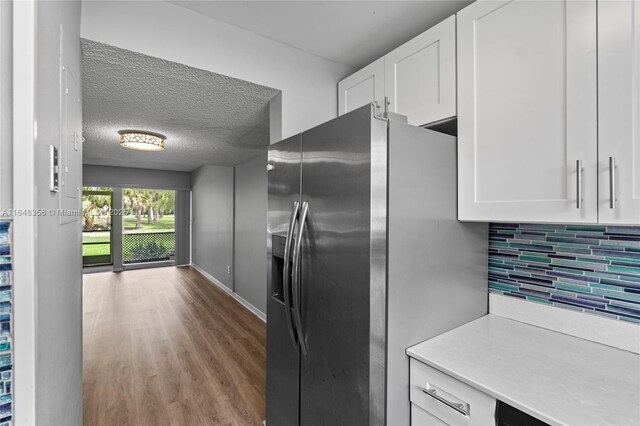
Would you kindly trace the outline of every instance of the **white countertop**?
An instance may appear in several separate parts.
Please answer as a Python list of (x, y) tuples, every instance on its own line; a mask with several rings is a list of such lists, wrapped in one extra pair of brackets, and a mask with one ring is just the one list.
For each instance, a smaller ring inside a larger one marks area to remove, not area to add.
[(554, 425), (635, 425), (640, 425), (640, 356), (630, 352), (489, 314), (479, 319), (407, 349), (408, 355), (466, 383), (541, 420)]

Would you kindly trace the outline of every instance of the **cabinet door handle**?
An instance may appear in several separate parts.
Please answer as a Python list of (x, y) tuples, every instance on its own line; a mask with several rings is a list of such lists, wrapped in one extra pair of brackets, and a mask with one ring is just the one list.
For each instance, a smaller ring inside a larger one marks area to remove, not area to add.
[(446, 399), (439, 395), (436, 388), (431, 387), (429, 388), (421, 388), (422, 392), (431, 397), (453, 409), (464, 416), (468, 416), (469, 412), (469, 404), (465, 403), (460, 403), (452, 402)]
[(616, 197), (615, 173), (616, 164), (615, 161), (615, 156), (609, 156), (609, 181), (610, 201), (609, 205), (610, 209), (615, 209)]
[(582, 164), (582, 160), (576, 160), (576, 209), (582, 209), (582, 185), (583, 187), (582, 176), (583, 168)]

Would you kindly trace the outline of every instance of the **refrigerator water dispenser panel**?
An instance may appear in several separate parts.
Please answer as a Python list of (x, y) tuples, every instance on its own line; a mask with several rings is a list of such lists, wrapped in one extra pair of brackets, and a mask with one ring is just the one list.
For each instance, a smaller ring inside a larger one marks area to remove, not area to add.
[(272, 237), (272, 246), (273, 250), (272, 259), (272, 276), (271, 297), (284, 304), (283, 272), (284, 262), (284, 251), (286, 238), (282, 236), (274, 235)]

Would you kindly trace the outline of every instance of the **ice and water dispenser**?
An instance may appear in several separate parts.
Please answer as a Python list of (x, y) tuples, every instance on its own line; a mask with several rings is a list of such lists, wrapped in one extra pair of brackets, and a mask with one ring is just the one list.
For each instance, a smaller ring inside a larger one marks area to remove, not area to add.
[[(272, 280), (271, 297), (279, 301), (284, 304), (284, 289), (283, 285), (284, 281), (283, 271), (284, 267), (284, 254), (286, 237), (277, 235), (272, 235)], [(290, 279), (288, 283), (292, 283)]]

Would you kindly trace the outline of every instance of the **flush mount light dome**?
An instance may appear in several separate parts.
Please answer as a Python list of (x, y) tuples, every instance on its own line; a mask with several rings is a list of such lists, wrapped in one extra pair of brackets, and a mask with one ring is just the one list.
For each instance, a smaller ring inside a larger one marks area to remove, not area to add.
[(144, 151), (160, 151), (164, 150), (164, 144), (166, 137), (161, 134), (143, 131), (125, 130), (127, 131), (120, 131), (120, 145), (126, 148)]

